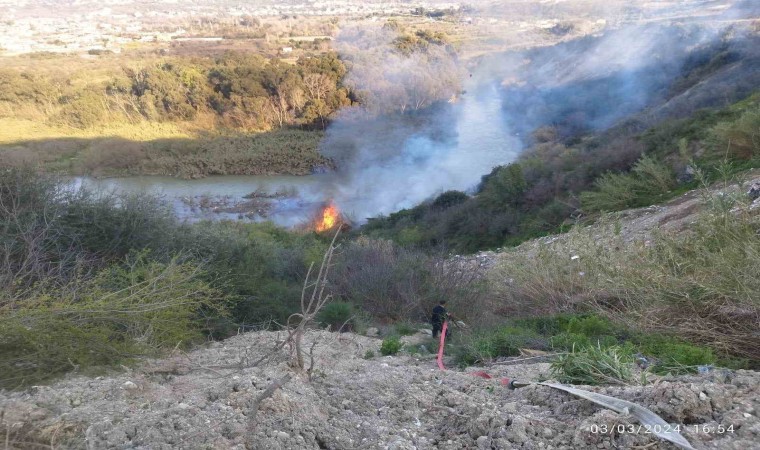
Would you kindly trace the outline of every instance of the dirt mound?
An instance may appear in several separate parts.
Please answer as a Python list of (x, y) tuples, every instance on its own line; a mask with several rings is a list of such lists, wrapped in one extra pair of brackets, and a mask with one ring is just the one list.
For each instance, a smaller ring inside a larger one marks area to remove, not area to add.
[[(342, 449), (365, 448), (402, 449), (520, 448), (531, 449), (610, 448), (673, 448), (647, 433), (599, 432), (630, 424), (626, 417), (544, 386), (531, 386), (511, 391), (496, 381), (503, 376), (535, 380), (548, 373), (548, 364), (518, 365), (487, 369), (494, 379), (486, 380), (461, 371), (439, 371), (431, 357), (394, 356), (364, 359), (367, 350), (378, 351), (381, 340), (354, 335), (311, 331), (305, 337), (307, 345), (317, 340), (313, 376), (297, 375), (259, 405), (258, 415), (252, 420), (251, 411), (262, 392), (288, 371), (286, 350), (265, 365), (245, 367), (272, 348), (279, 336), (272, 332), (247, 333), (190, 353), (146, 363), (140, 368), (112, 376), (92, 378), (72, 377), (50, 386), (33, 387), (24, 392), (3, 392), (0, 396), (4, 432), (22, 448), (36, 441), (60, 448), (168, 449), (173, 448), (245, 449)], [(760, 373), (742, 371), (672, 379), (659, 379), (647, 386), (588, 388), (642, 404), (669, 421), (682, 423), (682, 432), (697, 448), (752, 449), (760, 439)]]

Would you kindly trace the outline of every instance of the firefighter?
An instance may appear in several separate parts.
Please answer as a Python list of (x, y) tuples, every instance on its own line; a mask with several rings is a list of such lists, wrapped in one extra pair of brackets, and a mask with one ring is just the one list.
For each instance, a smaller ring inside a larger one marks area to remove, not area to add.
[[(442, 330), (445, 321), (452, 317), (450, 313), (445, 309), (446, 300), (441, 300), (438, 305), (433, 308), (431, 320), (432, 328), (432, 334), (435, 339)], [(447, 338), (449, 335), (450, 331), (447, 331)]]

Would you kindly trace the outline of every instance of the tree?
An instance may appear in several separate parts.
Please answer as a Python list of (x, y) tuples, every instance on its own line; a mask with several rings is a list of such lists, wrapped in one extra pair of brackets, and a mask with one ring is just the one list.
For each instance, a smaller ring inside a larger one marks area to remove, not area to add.
[(523, 196), (528, 186), (523, 173), (522, 166), (518, 163), (514, 163), (507, 166), (498, 166), (488, 175), (483, 178), (481, 190), (478, 196), (479, 201), (485, 206), (494, 210), (505, 210), (510, 206), (515, 207), (523, 204)]

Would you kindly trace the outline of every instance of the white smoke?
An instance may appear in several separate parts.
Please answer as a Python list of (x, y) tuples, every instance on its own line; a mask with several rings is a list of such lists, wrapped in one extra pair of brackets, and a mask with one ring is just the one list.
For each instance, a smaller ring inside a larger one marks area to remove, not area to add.
[[(694, 50), (720, 40), (723, 30), (701, 26), (657, 24), (625, 27), (555, 46), (521, 52), (494, 54), (484, 57), (467, 73), (454, 55), (437, 48), (431, 54), (415, 53), (403, 56), (393, 49), (395, 35), (386, 29), (351, 31), (338, 38), (338, 49), (349, 62), (348, 84), (364, 92), (368, 108), (346, 110), (328, 129), (320, 151), (337, 162), (336, 181), (327, 193), (352, 218), (360, 223), (369, 217), (388, 214), (420, 203), (448, 190), (472, 190), (493, 167), (513, 162), (530, 141), (529, 132), (538, 127), (576, 121), (587, 129), (606, 128), (623, 118), (667, 97), (669, 85), (681, 75), (682, 67)], [(463, 92), (453, 103), (442, 102), (451, 92), (453, 85)], [(424, 112), (409, 113), (417, 108)]]
[[(363, 108), (348, 111), (329, 128), (321, 151), (338, 162), (337, 181), (331, 194), (343, 211), (360, 223), (368, 217), (386, 214), (415, 205), (447, 190), (468, 190), (476, 186), (482, 176), (495, 166), (513, 161), (521, 147), (520, 141), (510, 133), (501, 113), (501, 99), (496, 84), (481, 85), (471, 81), (454, 56), (441, 46), (435, 46), (423, 52), (401, 55), (394, 48), (394, 34), (387, 30), (376, 32), (348, 33), (340, 38), (337, 47), (350, 62), (350, 71), (347, 81), (353, 88), (367, 93), (365, 100), (375, 115), (369, 115)], [(435, 112), (413, 112), (434, 105)], [(405, 115), (399, 118), (398, 111), (403, 111)]]

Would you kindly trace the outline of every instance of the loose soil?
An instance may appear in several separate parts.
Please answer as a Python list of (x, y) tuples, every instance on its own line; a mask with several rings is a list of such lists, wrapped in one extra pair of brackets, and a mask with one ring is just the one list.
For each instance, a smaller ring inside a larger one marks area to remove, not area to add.
[[(251, 332), (161, 360), (154, 360), (113, 375), (96, 378), (72, 375), (50, 386), (36, 386), (21, 392), (0, 392), (1, 436), (7, 440), (8, 448), (223, 449), (549, 449), (676, 448), (644, 432), (597, 433), (596, 429), (614, 430), (633, 423), (626, 417), (559, 391), (536, 385), (510, 390), (500, 385), (500, 377), (536, 382), (550, 375), (548, 363), (525, 364), (439, 371), (431, 354), (366, 357), (369, 350), (378, 356), (381, 340), (348, 333), (340, 334), (314, 330), (305, 335), (305, 349), (316, 343), (312, 376), (289, 369), (287, 347), (256, 367), (247, 366), (271, 350), (284, 333)], [(646, 386), (606, 386), (585, 388), (642, 404), (672, 424), (680, 424), (683, 435), (698, 449), (756, 449), (760, 440), (760, 372), (716, 370), (704, 375), (672, 378), (652, 377)], [(270, 397), (261, 401), (255, 418), (251, 413), (257, 399), (266, 388), (289, 372), (295, 375)], [(472, 374), (482, 369), (495, 378), (486, 380)]]

